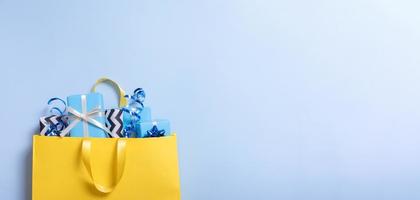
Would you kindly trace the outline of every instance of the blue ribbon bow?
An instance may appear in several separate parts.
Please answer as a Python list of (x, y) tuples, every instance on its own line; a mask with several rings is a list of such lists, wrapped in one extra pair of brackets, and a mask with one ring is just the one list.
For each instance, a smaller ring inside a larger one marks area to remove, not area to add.
[(147, 130), (147, 133), (146, 137), (161, 137), (165, 135), (165, 130), (161, 129), (163, 130), (159, 130), (155, 124), (152, 128), (153, 129)]

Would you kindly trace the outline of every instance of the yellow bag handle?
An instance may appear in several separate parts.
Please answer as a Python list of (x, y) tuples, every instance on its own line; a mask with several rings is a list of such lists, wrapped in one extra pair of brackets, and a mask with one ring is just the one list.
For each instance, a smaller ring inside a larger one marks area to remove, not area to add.
[(100, 83), (105, 83), (109, 84), (115, 89), (118, 91), (119, 99), (119, 107), (125, 107), (127, 104), (127, 99), (123, 96), (125, 96), (125, 92), (124, 91), (120, 86), (119, 84), (112, 80), (108, 78), (104, 77), (98, 79), (92, 87), (91, 90), (91, 92), (95, 92), (96, 90), (97, 85), (102, 84)]
[(103, 185), (97, 182), (97, 180), (94, 175), (92, 171), (92, 162), (91, 157), (92, 143), (90, 139), (83, 139), (82, 142), (82, 159), (85, 166), (91, 178), (92, 182), (97, 190), (103, 193), (109, 193), (113, 191), (121, 180), (125, 168), (126, 154), (126, 140), (124, 139), (118, 139), (117, 142), (117, 148), (116, 169), (116, 175), (114, 183), (109, 187)]

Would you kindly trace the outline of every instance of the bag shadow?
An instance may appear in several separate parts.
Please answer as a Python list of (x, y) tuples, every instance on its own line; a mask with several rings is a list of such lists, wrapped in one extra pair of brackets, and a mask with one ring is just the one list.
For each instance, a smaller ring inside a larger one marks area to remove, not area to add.
[[(24, 156), (22, 164), (22, 174), (23, 174), (21, 182), (23, 184), (21, 187), (24, 191), (23, 190), (24, 194), (23, 196), (24, 200), (31, 200), (32, 198), (32, 142), (31, 142), (29, 146), (27, 146), (24, 152)], [(30, 135), (29, 141), (32, 141), (32, 137), (37, 132), (39, 128), (38, 127), (34, 127), (29, 135)]]

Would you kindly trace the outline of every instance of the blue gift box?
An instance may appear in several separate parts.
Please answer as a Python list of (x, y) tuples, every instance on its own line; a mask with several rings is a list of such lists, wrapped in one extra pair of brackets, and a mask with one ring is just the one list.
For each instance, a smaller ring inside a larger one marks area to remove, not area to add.
[(144, 107), (140, 114), (140, 122), (147, 121), (151, 121), (151, 111), (150, 107)]
[(156, 137), (167, 136), (171, 134), (170, 125), (169, 120), (154, 120), (150, 121), (144, 121), (137, 124), (136, 127), (137, 137), (139, 138), (152, 137)]
[[(102, 112), (97, 112), (91, 115), (87, 116), (87, 117), (95, 120), (105, 127), (105, 118), (103, 112), (102, 113), (103, 107), (103, 98), (102, 94), (98, 93), (91, 93), (83, 95), (74, 95), (67, 97), (67, 103), (68, 107), (73, 109), (82, 114), (87, 114), (95, 110), (99, 110)], [(103, 138), (107, 137), (106, 132), (102, 129), (84, 120), (82, 120), (73, 114), (69, 112), (70, 117), (69, 120), (69, 125), (75, 120), (81, 120), (70, 130), (70, 137), (98, 137)]]

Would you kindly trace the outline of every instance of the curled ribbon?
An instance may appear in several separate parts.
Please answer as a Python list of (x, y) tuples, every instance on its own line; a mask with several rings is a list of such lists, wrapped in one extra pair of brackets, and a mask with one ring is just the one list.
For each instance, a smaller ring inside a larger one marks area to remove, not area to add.
[(138, 88), (134, 90), (133, 95), (125, 95), (124, 97), (128, 99), (128, 103), (129, 102), (127, 106), (122, 108), (122, 111), (129, 114), (130, 116), (130, 122), (126, 124), (124, 128), (122, 133), (124, 137), (128, 138), (129, 137), (134, 133), (135, 133), (135, 124), (141, 120), (141, 116), (140, 114), (144, 108), (144, 104), (143, 103), (145, 99), (145, 93), (143, 89), (142, 88)]
[[(47, 117), (43, 117), (42, 116), (41, 121), (46, 127), (46, 129), (41, 131), (44, 132), (44, 131), (46, 132), (41, 134), (48, 136), (59, 136), (61, 131), (67, 126), (67, 122), (68, 118), (65, 113), (66, 113), (66, 105), (65, 101), (57, 97), (55, 97), (48, 100), (47, 105), (49, 106), (48, 110), (49, 116)], [(56, 106), (53, 106), (53, 102), (59, 102), (63, 104), (64, 105), (62, 109)], [(47, 123), (47, 119), (50, 119), (54, 117), (54, 121), (50, 120)]]
[[(51, 115), (55, 115), (54, 111), (60, 116), (65, 114), (66, 110), (66, 102), (60, 98), (56, 97), (49, 99), (47, 103), (49, 107), (48, 111)], [(60, 107), (54, 106), (51, 104), (54, 102), (57, 101), (63, 104), (63, 109), (58, 108)]]

